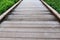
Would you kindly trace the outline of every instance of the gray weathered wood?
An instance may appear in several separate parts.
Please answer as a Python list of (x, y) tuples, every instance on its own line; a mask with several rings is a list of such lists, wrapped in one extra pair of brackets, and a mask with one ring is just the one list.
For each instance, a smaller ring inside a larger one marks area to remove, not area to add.
[(36, 39), (38, 38), (33, 39), (27, 38), (0, 38), (0, 40), (60, 40), (60, 39), (48, 39), (50, 38), (46, 39)]
[(23, 33), (19, 32), (15, 31), (17, 32), (0, 32), (0, 37), (3, 38), (40, 38), (38, 39), (43, 38), (60, 38), (60, 33)]
[(18, 5), (20, 6), (15, 7), (17, 8), (13, 10), (5, 19), (1, 24), (0, 27), (0, 40), (60, 40), (60, 23), (59, 23), (54, 15), (40, 2), (42, 1), (36, 0), (23, 0), (21, 4)]
[(13, 15), (52, 15), (52, 13), (48, 12), (13, 12), (9, 14)]
[(15, 21), (13, 20), (18, 21), (53, 21), (58, 20), (54, 17), (56, 16), (50, 15), (12, 15), (8, 16), (8, 19), (6, 20), (12, 20)]

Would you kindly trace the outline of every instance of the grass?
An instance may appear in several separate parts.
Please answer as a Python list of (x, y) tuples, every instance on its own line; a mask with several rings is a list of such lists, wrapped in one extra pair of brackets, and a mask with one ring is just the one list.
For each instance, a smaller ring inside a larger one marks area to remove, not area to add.
[(58, 12), (59, 12), (60, 15), (60, 0), (43, 0), (47, 3)]
[(2, 14), (12, 6), (19, 0), (0, 0), (0, 16)]

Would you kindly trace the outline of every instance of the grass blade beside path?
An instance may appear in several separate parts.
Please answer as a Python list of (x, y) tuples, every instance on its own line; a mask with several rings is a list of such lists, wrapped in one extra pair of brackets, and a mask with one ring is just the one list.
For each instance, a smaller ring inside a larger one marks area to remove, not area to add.
[(0, 15), (3, 13), (16, 3), (18, 0), (0, 0)]
[(60, 0), (43, 0), (47, 3), (58, 12), (60, 13)]

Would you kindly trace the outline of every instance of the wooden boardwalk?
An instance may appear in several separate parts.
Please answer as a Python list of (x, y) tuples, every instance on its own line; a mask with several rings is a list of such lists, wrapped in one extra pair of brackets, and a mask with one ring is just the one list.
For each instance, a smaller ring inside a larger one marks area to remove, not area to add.
[(60, 40), (60, 24), (55, 16), (43, 5), (41, 1), (37, 0), (24, 0), (20, 3), (22, 4), (20, 4), (10, 13), (0, 25), (0, 40)]

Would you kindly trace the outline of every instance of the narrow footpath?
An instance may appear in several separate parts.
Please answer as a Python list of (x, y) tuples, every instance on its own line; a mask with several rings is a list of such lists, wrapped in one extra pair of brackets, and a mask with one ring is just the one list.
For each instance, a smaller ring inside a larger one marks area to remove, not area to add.
[(43, 5), (41, 1), (37, 0), (24, 0), (20, 3), (22, 4), (20, 4), (9, 14), (1, 24), (0, 27), (0, 40), (60, 40), (60, 24), (56, 17)]

